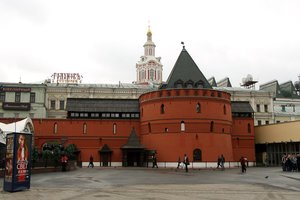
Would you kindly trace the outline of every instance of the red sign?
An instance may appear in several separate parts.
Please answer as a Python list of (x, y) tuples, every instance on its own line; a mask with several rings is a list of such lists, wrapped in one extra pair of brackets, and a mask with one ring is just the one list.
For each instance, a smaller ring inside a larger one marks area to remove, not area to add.
[(82, 81), (83, 76), (78, 73), (54, 73), (51, 77), (51, 82), (54, 83), (66, 83), (73, 84), (71, 83), (75, 84), (83, 82)]

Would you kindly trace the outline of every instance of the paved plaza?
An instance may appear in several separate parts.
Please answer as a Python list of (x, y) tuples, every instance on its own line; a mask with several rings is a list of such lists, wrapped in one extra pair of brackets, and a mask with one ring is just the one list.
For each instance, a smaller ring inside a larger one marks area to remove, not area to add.
[(271, 199), (300, 199), (300, 172), (282, 172), (280, 168), (261, 168), (257, 167), (249, 168), (246, 174), (241, 174), (238, 168), (225, 170), (209, 169), (194, 170), (190, 169), (188, 173), (181, 169), (160, 168), (156, 169), (150, 168), (79, 168), (75, 171), (46, 173), (42, 174), (33, 174), (31, 178), (31, 189), (12, 193), (3, 191), (3, 178), (0, 179), (0, 200), (16, 200), (20, 199), (25, 200), (37, 199), (46, 200), (59, 199), (66, 200), (89, 199), (108, 199), (112, 200), (119, 199), (137, 199), (152, 200), (157, 199), (161, 200), (174, 199), (231, 199), (260, 199), (264, 200)]

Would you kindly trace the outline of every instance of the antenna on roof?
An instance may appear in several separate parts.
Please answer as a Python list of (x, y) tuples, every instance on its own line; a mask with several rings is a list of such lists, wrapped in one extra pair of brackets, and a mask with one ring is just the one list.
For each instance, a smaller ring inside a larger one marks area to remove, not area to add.
[(185, 49), (185, 46), (183, 41), (180, 43), (183, 45), (183, 49)]

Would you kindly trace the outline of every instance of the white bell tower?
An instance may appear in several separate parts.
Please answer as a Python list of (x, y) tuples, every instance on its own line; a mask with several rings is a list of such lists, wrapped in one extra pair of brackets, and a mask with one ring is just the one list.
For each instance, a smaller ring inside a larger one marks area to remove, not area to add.
[(144, 55), (140, 57), (140, 61), (136, 64), (136, 68), (137, 84), (144, 84), (148, 83), (159, 84), (162, 82), (162, 65), (160, 61), (162, 57), (155, 57), (155, 48), (156, 46), (152, 40), (152, 33), (149, 25), (147, 33), (147, 40), (143, 47), (144, 47)]

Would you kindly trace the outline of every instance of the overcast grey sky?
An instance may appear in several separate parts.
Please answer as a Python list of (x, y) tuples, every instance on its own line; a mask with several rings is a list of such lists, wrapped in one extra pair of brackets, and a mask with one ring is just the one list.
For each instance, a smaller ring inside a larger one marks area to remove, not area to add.
[(180, 42), (184, 41), (187, 50), (207, 79), (214, 76), (217, 81), (229, 76), (233, 86), (239, 86), (243, 77), (250, 73), (261, 84), (276, 79), (281, 83), (291, 80), (295, 83), (300, 73), (300, 0), (251, 0), (247, 1), (239, 0), (209, 0), (205, 1), (197, 0), (111, 0), (107, 1), (91, 0), (0, 0), (0, 82), (17, 82), (21, 79), (25, 83), (38, 82), (50, 77), (53, 73), (80, 73), (83, 77), (83, 83), (130, 83), (136, 80), (136, 64), (143, 52), (143, 46), (146, 41), (146, 35), (149, 20), (153, 35), (152, 39), (156, 45), (156, 56), (162, 57), (163, 71), (163, 81), (167, 80), (169, 74), (177, 59), (182, 48)]

